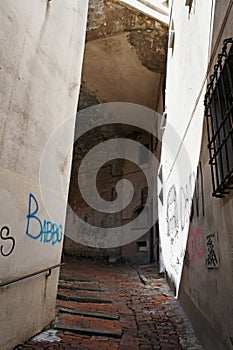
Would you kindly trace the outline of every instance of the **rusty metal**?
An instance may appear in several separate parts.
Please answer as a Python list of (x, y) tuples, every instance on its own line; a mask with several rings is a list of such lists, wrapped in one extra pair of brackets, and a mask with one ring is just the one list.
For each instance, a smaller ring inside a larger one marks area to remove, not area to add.
[(48, 278), (51, 274), (51, 272), (52, 270), (64, 265), (64, 263), (60, 264), (58, 264), (47, 268), (45, 269), (40, 270), (30, 274), (20, 277), (8, 282), (1, 284), (0, 283), (0, 288), (8, 286), (24, 280), (41, 274), (47, 272), (46, 276), (44, 277)]
[(211, 167), (211, 172), (213, 189), (212, 196), (219, 198), (224, 198), (233, 188), (233, 44), (233, 38), (224, 40), (223, 45), (222, 52), (218, 55), (217, 62), (214, 66), (214, 73), (210, 76), (204, 103), (205, 105), (205, 113), (207, 125), (208, 144), (209, 154), (209, 163)]

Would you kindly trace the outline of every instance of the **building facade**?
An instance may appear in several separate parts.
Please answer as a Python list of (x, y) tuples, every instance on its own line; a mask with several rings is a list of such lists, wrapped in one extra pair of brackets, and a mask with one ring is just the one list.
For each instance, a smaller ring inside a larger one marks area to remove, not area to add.
[(159, 199), (159, 221), (163, 258), (161, 263), (168, 275), (169, 279), (176, 289), (176, 293), (193, 324), (196, 332), (206, 349), (232, 349), (233, 310), (231, 301), (233, 295), (232, 230), (232, 216), (233, 212), (232, 181), (233, 154), (232, 139), (232, 39), (225, 41), (233, 36), (232, 25), (233, 20), (232, 1), (187, 1), (186, 5), (174, 0), (171, 10), (170, 34), (171, 38), (168, 56), (166, 92), (166, 105), (167, 125), (164, 133), (161, 162), (162, 181), (159, 182), (159, 189), (163, 194), (163, 206)]
[[(31, 2), (26, 0), (16, 2), (11, 0), (0, 4), (1, 28), (1, 63), (0, 74), (1, 84), (0, 131), (1, 139), (0, 162), (0, 284), (1, 311), (0, 316), (0, 349), (8, 349), (39, 332), (54, 319), (58, 276), (62, 248), (70, 171), (71, 152), (67, 153), (67, 145), (65, 141), (68, 136), (72, 142), (81, 75), (88, 1), (55, 1), (39, 0)], [(62, 163), (64, 152), (66, 156), (66, 162)]]

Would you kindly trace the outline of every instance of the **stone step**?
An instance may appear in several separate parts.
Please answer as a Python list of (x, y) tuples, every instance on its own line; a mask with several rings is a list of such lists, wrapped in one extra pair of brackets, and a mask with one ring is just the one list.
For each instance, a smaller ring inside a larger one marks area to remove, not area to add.
[(111, 304), (114, 303), (110, 300), (97, 298), (88, 297), (84, 297), (73, 295), (69, 295), (57, 293), (57, 298), (58, 300), (71, 301), (86, 303), (92, 303), (107, 304)]
[(60, 289), (64, 289), (76, 291), (81, 291), (98, 292), (107, 292), (103, 289), (98, 288), (84, 287), (77, 287), (73, 285), (61, 284), (59, 282), (58, 288)]
[(68, 276), (62, 275), (60, 275), (59, 279), (64, 281), (81, 282), (86, 282), (90, 283), (91, 282), (95, 283), (99, 283), (99, 281), (95, 279), (90, 279), (75, 277)]
[(57, 304), (58, 308), (66, 308), (74, 310), (78, 310), (84, 312), (105, 313), (111, 315), (118, 316), (118, 312), (116, 308), (115, 304), (106, 304), (90, 303), (86, 303), (70, 301), (57, 300)]
[(74, 326), (60, 325), (56, 325), (55, 324), (54, 329), (65, 332), (69, 332), (78, 334), (82, 335), (95, 336), (113, 338), (121, 338), (122, 336), (122, 332), (117, 332), (113, 331), (103, 330), (88, 328), (83, 328)]
[(82, 290), (76, 290), (64, 288), (60, 289), (59, 287), (58, 292), (58, 294), (65, 295), (68, 297), (79, 297), (84, 298), (82, 297), (89, 298), (93, 298), (99, 300), (103, 300), (101, 299), (108, 300), (112, 300), (112, 296), (110, 293), (106, 292), (101, 292)]
[(64, 308), (60, 307), (59, 310), (59, 312), (64, 313), (72, 314), (76, 315), (85, 316), (96, 318), (104, 319), (109, 320), (118, 320), (119, 318), (119, 316), (114, 315), (105, 313), (97, 312), (85, 311), (74, 309), (76, 310), (72, 309)]
[(73, 332), (79, 334), (94, 336), (101, 336), (117, 338), (121, 337), (122, 332), (121, 323), (116, 320), (97, 319), (94, 317), (65, 313), (59, 313), (59, 314), (55, 322), (54, 327), (57, 330), (68, 331)]

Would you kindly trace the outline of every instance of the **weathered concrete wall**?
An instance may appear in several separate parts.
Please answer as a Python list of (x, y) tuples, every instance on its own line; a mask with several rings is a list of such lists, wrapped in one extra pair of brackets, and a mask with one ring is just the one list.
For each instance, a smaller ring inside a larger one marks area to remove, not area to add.
[[(208, 141), (207, 136), (206, 125), (204, 124), (204, 129), (201, 148), (201, 153), (198, 176), (196, 184), (193, 206), (193, 217), (190, 226), (187, 250), (181, 286), (181, 299), (191, 319), (200, 338), (207, 349), (232, 349), (233, 345), (233, 306), (232, 302), (233, 290), (233, 260), (232, 256), (233, 242), (233, 230), (232, 226), (233, 206), (233, 195), (232, 191), (222, 199), (212, 197), (212, 181), (209, 160), (209, 152), (207, 148)], [(217, 41), (218, 37), (230, 1), (216, 1), (215, 17), (213, 29), (212, 51)], [(210, 74), (212, 74), (214, 66), (217, 61), (217, 55), (222, 49), (223, 40), (233, 36), (233, 12), (231, 8), (229, 16), (224, 27), (217, 46), (217, 52), (213, 54), (213, 62), (210, 69)]]
[[(52, 137), (55, 130), (59, 125), (75, 115), (77, 106), (84, 46), (87, 9), (87, 1), (40, 0), (32, 1), (24, 0), (17, 2), (10, 0), (0, 4), (1, 27), (0, 76), (1, 82), (0, 103), (0, 178), (0, 284), (7, 283), (13, 280), (60, 263), (60, 259), (63, 239), (70, 169), (71, 153), (66, 154), (66, 144), (63, 140), (68, 136), (72, 142), (74, 127), (74, 117), (60, 133), (60, 143), (57, 133)], [(10, 349), (17, 343), (37, 333), (54, 318), (58, 268), (46, 279), (46, 273), (5, 287), (1, 287), (0, 344), (1, 349)], [(45, 147), (49, 140), (53, 141), (53, 148)]]

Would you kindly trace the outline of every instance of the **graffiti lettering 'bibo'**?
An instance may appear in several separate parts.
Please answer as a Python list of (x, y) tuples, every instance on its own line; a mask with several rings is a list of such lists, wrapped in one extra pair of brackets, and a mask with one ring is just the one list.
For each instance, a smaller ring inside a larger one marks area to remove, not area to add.
[[(62, 241), (63, 231), (62, 225), (58, 225), (49, 221), (44, 220), (42, 225), (42, 222), (38, 216), (39, 206), (37, 201), (34, 195), (30, 193), (29, 197), (28, 210), (27, 220), (26, 235), (35, 240), (40, 240), (40, 242), (46, 243), (50, 243), (53, 245)], [(37, 225), (37, 232), (33, 232), (31, 231), (31, 227), (32, 225), (34, 230)], [(34, 210), (33, 208), (34, 205)]]

